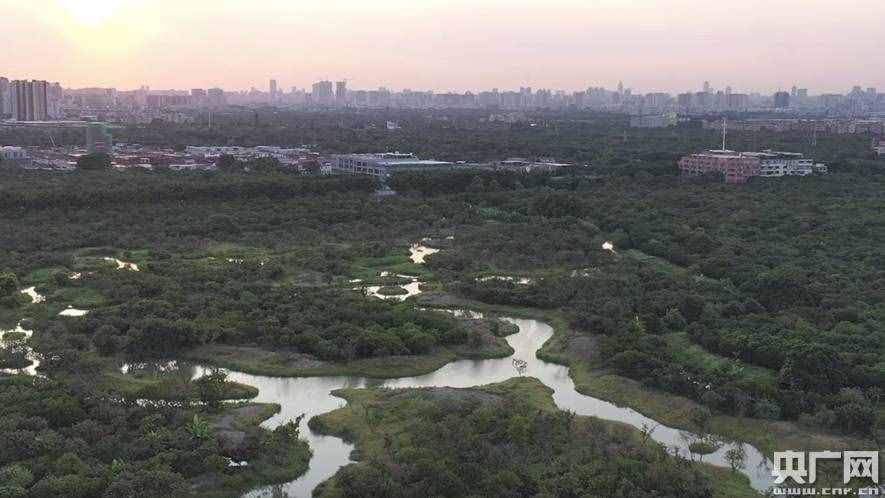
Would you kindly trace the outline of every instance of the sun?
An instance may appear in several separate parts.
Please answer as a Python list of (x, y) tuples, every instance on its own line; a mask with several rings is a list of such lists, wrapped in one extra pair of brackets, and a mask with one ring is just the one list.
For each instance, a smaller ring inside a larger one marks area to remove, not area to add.
[(72, 20), (78, 24), (91, 27), (97, 27), (103, 24), (109, 19), (116, 14), (119, 9), (126, 3), (126, 0), (56, 0), (62, 9)]

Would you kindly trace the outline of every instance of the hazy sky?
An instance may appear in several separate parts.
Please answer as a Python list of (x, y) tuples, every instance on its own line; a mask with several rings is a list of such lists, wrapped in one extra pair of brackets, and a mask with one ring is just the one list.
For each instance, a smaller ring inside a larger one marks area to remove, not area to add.
[(595, 86), (615, 87), (619, 79), (638, 91), (698, 89), (706, 79), (716, 87), (734, 86), (735, 91), (770, 91), (798, 84), (816, 93), (848, 90), (853, 85), (885, 87), (885, 0), (450, 0), (0, 0), (0, 75), (61, 81), (67, 87), (98, 86), (170, 88), (219, 87), (230, 89), (267, 88), (269, 78), (277, 78), (281, 88), (304, 87), (320, 79), (351, 79), (351, 88), (389, 87), (456, 91), (527, 86), (572, 90)]

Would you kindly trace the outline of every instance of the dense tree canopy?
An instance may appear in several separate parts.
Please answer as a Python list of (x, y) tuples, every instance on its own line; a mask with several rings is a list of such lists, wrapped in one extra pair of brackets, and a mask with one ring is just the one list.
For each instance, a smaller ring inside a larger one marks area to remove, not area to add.
[[(598, 165), (532, 175), (473, 170), (395, 176), (389, 183), (400, 195), (379, 197), (373, 180), (357, 177), (305, 178), (239, 163), (216, 173), (81, 171), (68, 174), (9, 171), (0, 172), (0, 326), (11, 330), (22, 317), (35, 332), (30, 342), (11, 334), (4, 343), (3, 368), (20, 368), (33, 347), (47, 380), (0, 377), (0, 478), (28, 496), (173, 496), (235, 454), (255, 456), (266, 433), (253, 433), (250, 444), (232, 451), (195, 435), (206, 433), (191, 407), (142, 407), (127, 402), (145, 389), (119, 377), (119, 362), (134, 358), (175, 358), (207, 345), (277, 352), (329, 363), (409, 357), (420, 359), (443, 348), (472, 349), (479, 343), (462, 322), (403, 303), (381, 301), (361, 292), (366, 284), (399, 285), (378, 275), (378, 268), (417, 273), (436, 292), (484, 302), (552, 310), (566, 318), (568, 339), (591, 339), (599, 348), (584, 357), (563, 341), (569, 359), (640, 381), (646, 387), (686, 396), (718, 412), (768, 419), (798, 420), (810, 427), (875, 437), (882, 432), (882, 393), (885, 388), (885, 227), (882, 172), (861, 159), (854, 137), (824, 142), (821, 153), (837, 161), (832, 176), (762, 180), (737, 188), (706, 179), (684, 181), (672, 175), (676, 149), (701, 145), (704, 133), (652, 132), (621, 147), (612, 145), (609, 122), (519, 128), (476, 127), (461, 119), (426, 122), (418, 129), (439, 131), (423, 144), (418, 131), (379, 138), (373, 128), (341, 129), (324, 138), (323, 148), (357, 137), (346, 150), (362, 151), (401, 144), (450, 159), (466, 143), (470, 158), (540, 153), (551, 143), (564, 159), (600, 161)], [(629, 461), (616, 458), (604, 447), (576, 448), (562, 432), (551, 434), (560, 415), (489, 411), (478, 405), (460, 408), (456, 418), (432, 404), (423, 407), (434, 427), (414, 426), (421, 442), (390, 465), (350, 469), (341, 482), (353, 497), (387, 484), (441, 495), (470, 487), (505, 490), (515, 496), (542, 493), (571, 497), (581, 481), (618, 493), (628, 483), (650, 483), (669, 497), (685, 486), (703, 493), (707, 488), (692, 475), (641, 449)], [(310, 116), (311, 125), (269, 124), (264, 137), (310, 139), (339, 126)], [(407, 262), (408, 246), (428, 236), (440, 251), (420, 267)], [(528, 449), (543, 444), (555, 450), (549, 473), (526, 475), (520, 464), (540, 465)], [(153, 127), (129, 130), (130, 135), (168, 144), (177, 130)], [(211, 382), (192, 387), (210, 405), (221, 397)], [(184, 137), (213, 142), (217, 132), (190, 128)], [(36, 305), (18, 290), (33, 285), (47, 303)], [(486, 470), (463, 466), (465, 451), (489, 464)], [(222, 128), (232, 139), (253, 133), (232, 122)], [(90, 310), (78, 320), (57, 315), (68, 306)], [(519, 458), (513, 468), (493, 465), (508, 451)], [(140, 271), (120, 269), (108, 257), (137, 263)], [(501, 146), (501, 136), (514, 139), (513, 147)], [(798, 145), (801, 136), (776, 139)]]

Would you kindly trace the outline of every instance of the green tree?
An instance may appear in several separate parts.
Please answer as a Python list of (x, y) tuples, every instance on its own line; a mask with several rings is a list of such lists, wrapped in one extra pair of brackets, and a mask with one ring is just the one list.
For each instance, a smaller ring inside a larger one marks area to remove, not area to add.
[(753, 412), (755, 417), (760, 418), (774, 420), (778, 420), (781, 416), (781, 409), (778, 404), (771, 400), (766, 399), (762, 399), (754, 402)]
[(227, 383), (227, 373), (219, 369), (212, 370), (212, 372), (196, 381), (198, 388), (200, 400), (210, 409), (215, 410), (219, 408), (224, 398), (225, 390)]
[(186, 429), (193, 438), (199, 440), (206, 440), (210, 438), (212, 433), (209, 423), (200, 418), (198, 414), (195, 414), (191, 422), (187, 424)]
[(65, 271), (58, 271), (53, 273), (52, 277), (57, 286), (64, 287), (70, 284), (71, 280), (69, 274)]
[(730, 449), (726, 453), (725, 457), (731, 467), (733, 472), (737, 472), (739, 470), (744, 468), (746, 464), (746, 450), (742, 443), (737, 443)]
[(234, 156), (227, 154), (219, 156), (216, 162), (216, 167), (221, 171), (225, 172), (229, 172), (242, 171), (243, 167), (241, 163)]
[(77, 167), (82, 170), (103, 170), (110, 169), (112, 165), (112, 158), (107, 154), (99, 153), (97, 154), (89, 154), (81, 156), (77, 161)]
[(27, 488), (34, 481), (34, 477), (31, 471), (25, 466), (18, 464), (14, 464), (0, 469), (0, 489), (3, 486), (8, 486), (16, 488)]
[(780, 382), (792, 389), (824, 393), (834, 393), (839, 391), (845, 384), (847, 380), (847, 367), (841, 359), (837, 349), (828, 345), (817, 343), (799, 344), (789, 353), (786, 361), (780, 372)]
[(178, 498), (190, 495), (190, 485), (180, 474), (162, 470), (139, 470), (137, 471), (126, 471), (115, 477), (103, 494), (103, 498), (116, 498), (120, 497), (133, 498)]
[(20, 285), (15, 273), (5, 272), (0, 274), (0, 297), (8, 296), (12, 294), (17, 291)]

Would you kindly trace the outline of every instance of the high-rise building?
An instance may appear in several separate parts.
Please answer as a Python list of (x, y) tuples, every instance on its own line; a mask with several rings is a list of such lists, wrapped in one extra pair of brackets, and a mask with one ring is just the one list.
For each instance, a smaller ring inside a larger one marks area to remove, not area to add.
[(703, 92), (706, 93), (711, 93), (712, 89), (711, 85), (709, 81), (705, 81), (703, 85)]
[(0, 77), (0, 116), (4, 115), (9, 113), (9, 80), (4, 77)]
[(49, 108), (48, 99), (48, 90), (49, 86), (48, 82), (35, 80), (31, 81), (17, 80), (10, 83), (10, 88), (9, 93), (12, 118), (18, 121), (44, 121), (48, 119), (48, 112)]
[(211, 106), (224, 106), (227, 102), (225, 93), (223, 89), (217, 88), (212, 88), (207, 91), (207, 104)]
[(730, 110), (745, 111), (749, 106), (749, 96), (746, 94), (738, 94), (732, 93), (727, 96), (727, 108)]
[(60, 83), (56, 82), (49, 85), (47, 91), (47, 114), (50, 119), (58, 119), (62, 118), (62, 105), (64, 98), (64, 91)]
[(784, 91), (780, 91), (775, 93), (773, 97), (774, 101), (774, 107), (778, 109), (785, 109), (790, 107), (790, 93)]
[(278, 98), (278, 89), (277, 82), (275, 79), (271, 79), (269, 83), (269, 87), (271, 102), (277, 102)]
[(336, 82), (335, 98), (337, 106), (342, 107), (347, 104), (347, 80)]
[(321, 105), (331, 105), (334, 96), (333, 89), (333, 83), (330, 81), (320, 81), (312, 85), (312, 96), (314, 103)]
[(713, 96), (708, 92), (699, 92), (694, 94), (693, 99), (693, 106), (700, 110), (705, 110), (709, 108), (712, 104)]
[(146, 108), (157, 110), (169, 107), (181, 107), (191, 105), (191, 98), (189, 95), (171, 94), (154, 94), (146, 97)]
[(113, 150), (113, 146), (112, 137), (105, 124), (101, 123), (91, 123), (86, 129), (86, 133), (87, 149), (90, 154), (112, 154)]
[(678, 94), (677, 99), (678, 105), (682, 111), (686, 111), (690, 108), (692, 104), (693, 96), (691, 93)]
[(207, 94), (205, 89), (191, 89), (191, 101), (192, 105), (203, 106), (207, 104)]

